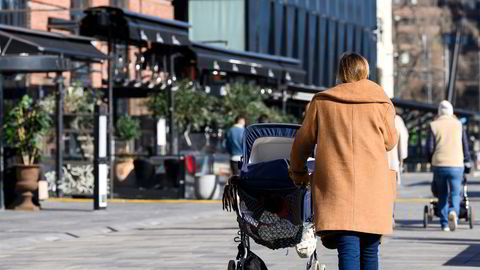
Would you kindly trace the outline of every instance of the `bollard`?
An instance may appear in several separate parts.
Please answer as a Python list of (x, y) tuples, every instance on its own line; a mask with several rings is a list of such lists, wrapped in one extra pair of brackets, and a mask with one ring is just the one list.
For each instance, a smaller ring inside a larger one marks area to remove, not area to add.
[(95, 145), (94, 168), (94, 210), (106, 209), (107, 205), (107, 188), (108, 168), (107, 145), (107, 107), (103, 105), (95, 105), (95, 115), (94, 138)]

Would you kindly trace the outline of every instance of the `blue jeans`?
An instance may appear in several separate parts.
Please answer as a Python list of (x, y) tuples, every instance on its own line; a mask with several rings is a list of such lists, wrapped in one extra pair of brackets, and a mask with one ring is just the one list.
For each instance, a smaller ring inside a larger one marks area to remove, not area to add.
[[(440, 223), (442, 227), (448, 226), (448, 214), (451, 210), (455, 210), (458, 218), (460, 211), (461, 189), (461, 185), (463, 177), (464, 167), (434, 167), (434, 180), (436, 184), (437, 191), (438, 197), (438, 202), (437, 206), (439, 211), (440, 217)], [(450, 191), (451, 201), (452, 205), (449, 207), (449, 189)]]
[(381, 235), (363, 233), (346, 231), (339, 234), (336, 241), (337, 243), (338, 258), (339, 270), (378, 270), (379, 268), (378, 251)]

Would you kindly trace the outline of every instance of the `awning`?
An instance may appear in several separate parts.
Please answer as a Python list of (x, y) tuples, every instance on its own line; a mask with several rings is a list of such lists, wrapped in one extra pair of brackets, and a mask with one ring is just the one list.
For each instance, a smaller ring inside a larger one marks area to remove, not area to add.
[(61, 33), (48, 32), (8, 26), (0, 25), (0, 40), (1, 56), (10, 55), (19, 55), (23, 56), (30, 55), (42, 55), (51, 54), (63, 56), (72, 60), (87, 61), (99, 61), (106, 59), (106, 55), (101, 52), (92, 45), (92, 40), (88, 38), (78, 36), (59, 34)]
[(290, 92), (290, 98), (293, 100), (303, 101), (306, 102), (310, 102), (315, 94), (320, 92), (326, 90), (326, 88), (312, 85), (298, 84), (292, 83), (288, 83), (288, 92)]
[(197, 67), (202, 70), (221, 71), (231, 73), (235, 73), (247, 75), (264, 77), (274, 79), (280, 79), (286, 81), (290, 81), (306, 74), (301, 68), (300, 61), (294, 59), (263, 54), (230, 50), (198, 43), (192, 43), (191, 48), (195, 56)]
[(108, 40), (109, 36), (113, 39), (118, 40), (124, 40), (131, 44), (135, 44), (149, 42), (178, 46), (189, 44), (188, 31), (190, 24), (178, 21), (162, 19), (155, 17), (132, 12), (112, 7), (102, 6), (86, 9), (85, 11), (86, 15), (80, 22), (80, 31), (81, 35), (89, 36), (104, 40)]
[(280, 63), (284, 71), (284, 75), (283, 76), (285, 80), (286, 81), (290, 83), (302, 83), (305, 81), (306, 71), (302, 68), (302, 64), (300, 60), (296, 59), (283, 57), (279, 57)]
[(31, 55), (27, 56), (15, 55), (7, 55), (3, 56), (0, 56), (0, 73), (32, 73), (55, 72), (61, 72), (70, 70), (71, 66), (71, 63), (68, 58), (63, 58), (58, 56), (46, 55)]

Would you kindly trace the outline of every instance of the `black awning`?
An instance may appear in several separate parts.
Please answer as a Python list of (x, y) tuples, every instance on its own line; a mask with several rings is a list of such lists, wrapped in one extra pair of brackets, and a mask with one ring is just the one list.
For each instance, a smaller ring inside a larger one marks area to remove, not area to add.
[(108, 40), (110, 34), (112, 39), (125, 41), (134, 44), (150, 42), (176, 46), (189, 45), (188, 31), (190, 24), (178, 21), (162, 19), (155, 17), (127, 11), (118, 8), (103, 6), (101, 7), (96, 7), (85, 10), (86, 16), (80, 22), (80, 31), (81, 35), (89, 36), (104, 40)]
[(284, 80), (290, 83), (303, 83), (305, 80), (306, 72), (302, 67), (301, 61), (297, 59), (281, 57), (280, 59), (279, 59), (284, 71)]
[(62, 55), (73, 60), (88, 61), (99, 61), (106, 59), (106, 55), (101, 52), (92, 45), (92, 40), (88, 38), (78, 36), (68, 35), (57, 33), (40, 31), (2, 25), (0, 25), (0, 46), (2, 55), (30, 55), (47, 54)]
[(297, 92), (314, 94), (327, 90), (323, 87), (314, 86), (316, 85), (311, 85), (299, 84), (289, 83), (288, 86), (288, 90), (292, 91), (290, 92), (299, 93)]
[(197, 66), (200, 70), (222, 71), (230, 73), (235, 73), (253, 76), (259, 76), (274, 79), (278, 79), (288, 81), (293, 79), (292, 75), (302, 74), (303, 70), (297, 69), (293, 72), (295, 64), (299, 65), (299, 61), (294, 59), (256, 53), (230, 50), (198, 43), (192, 43), (191, 49), (195, 55)]
[(71, 63), (67, 58), (63, 58), (58, 56), (46, 55), (31, 55), (27, 56), (15, 55), (7, 55), (3, 56), (0, 56), (0, 73), (34, 73), (53, 72), (57, 72), (68, 71), (71, 67)]

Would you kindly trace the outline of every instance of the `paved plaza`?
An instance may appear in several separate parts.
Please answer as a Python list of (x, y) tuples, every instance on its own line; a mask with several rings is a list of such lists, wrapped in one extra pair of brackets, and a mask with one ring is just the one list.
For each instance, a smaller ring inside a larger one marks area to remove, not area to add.
[[(103, 211), (92, 211), (92, 202), (47, 201), (43, 203), (44, 210), (33, 213), (6, 211), (0, 212), (0, 269), (197, 269), (226, 269), (228, 261), (236, 256), (236, 244), (232, 241), (238, 230), (234, 214), (222, 212), (220, 202), (120, 202), (110, 203), (108, 209)], [(405, 175), (403, 185), (399, 187), (396, 208), (397, 228), (392, 236), (384, 238), (381, 248), (381, 269), (475, 269), (480, 267), (480, 223), (471, 231), (466, 223), (461, 224), (456, 232), (441, 232), (437, 218), (427, 230), (422, 227), (423, 206), (429, 195), (429, 181), (431, 173)], [(294, 249), (271, 250), (254, 244), (252, 250), (265, 261), (269, 269), (305, 269), (306, 260), (298, 257)], [(337, 269), (336, 251), (327, 250), (319, 246), (320, 261), (326, 264), (328, 269)], [(480, 206), (480, 180), (470, 180), (470, 189), (475, 211), (478, 217)]]

